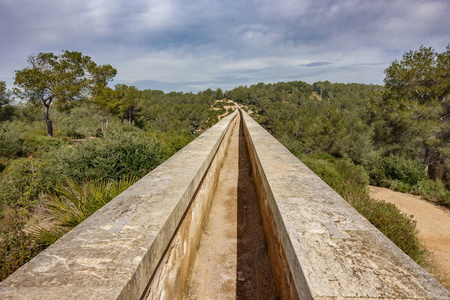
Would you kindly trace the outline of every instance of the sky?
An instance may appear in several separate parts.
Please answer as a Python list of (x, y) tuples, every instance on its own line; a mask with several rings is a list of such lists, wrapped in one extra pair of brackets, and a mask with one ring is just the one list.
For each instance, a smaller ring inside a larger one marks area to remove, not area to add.
[(119, 71), (112, 84), (122, 83), (144, 89), (154, 89), (166, 91), (196, 92), (208, 88), (230, 90), (236, 86), (299, 80), (311, 83), (322, 81), (349, 83), (383, 84), (384, 71), (394, 59), (400, 60), (406, 51), (417, 50), (422, 44), (442, 53), (450, 42), (450, 0), (222, 0), (0, 0), (0, 81), (5, 81), (9, 89), (13, 86), (15, 70), (26, 68), (28, 56), (44, 52), (79, 51), (89, 56), (98, 64), (110, 64)]

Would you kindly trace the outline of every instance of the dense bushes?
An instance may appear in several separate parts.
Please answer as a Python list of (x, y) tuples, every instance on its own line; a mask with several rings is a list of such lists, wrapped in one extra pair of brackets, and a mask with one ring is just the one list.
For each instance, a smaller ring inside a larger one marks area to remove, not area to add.
[(47, 137), (45, 132), (41, 130), (33, 128), (33, 126), (20, 121), (14, 121), (12, 122), (7, 122), (0, 124), (0, 157), (9, 158), (8, 159), (28, 156), (32, 154), (36, 156), (42, 153), (48, 152), (60, 146), (65, 142), (71, 142), (71, 140), (64, 140), (51, 138)]
[(32, 207), (39, 193), (48, 191), (67, 179), (71, 179), (80, 182), (96, 179), (119, 179), (130, 175), (143, 176), (170, 156), (175, 151), (175, 146), (151, 134), (147, 134), (139, 130), (129, 131), (118, 128), (113, 131), (105, 133), (103, 138), (88, 140), (75, 145), (66, 145), (39, 157), (18, 158), (9, 162), (0, 179), (1, 186), (0, 195), (0, 204), (17, 206)]
[(365, 165), (366, 168), (369, 172), (371, 180), (371, 184), (385, 187), (389, 187), (392, 185), (392, 181), (397, 180), (411, 186), (416, 184), (420, 181), (426, 179), (426, 175), (420, 163), (413, 159), (407, 158), (401, 155), (391, 155), (388, 156), (374, 155), (372, 159), (368, 161)]
[(0, 157), (8, 158), (12, 158), (24, 156), (30, 153), (27, 150), (24, 145), (25, 138), (27, 134), (27, 128), (20, 122), (6, 122), (0, 124)]
[[(0, 279), (4, 278), (70, 229), (83, 220), (126, 188), (166, 159), (186, 141), (178, 137), (172, 143), (169, 136), (158, 138), (153, 134), (149, 134), (137, 129), (118, 128), (113, 131), (105, 133), (102, 138), (88, 140), (72, 145), (65, 144), (39, 157), (28, 157), (11, 160), (1, 175), (0, 205), (4, 208), (0, 220), (0, 253), (0, 268), (3, 270)], [(30, 219), (54, 219), (51, 224), (36, 224), (31, 227), (32, 237), (25, 230)], [(47, 214), (45, 218), (34, 210), (38, 205), (45, 205)], [(12, 214), (20, 218), (11, 218)]]
[(422, 196), (427, 200), (445, 206), (450, 207), (450, 192), (442, 182), (428, 179), (420, 163), (412, 159), (407, 158), (401, 155), (395, 155), (383, 156), (376, 152), (370, 155), (364, 166), (368, 171), (370, 175), (370, 183), (373, 185), (390, 188), (405, 193), (411, 193)]
[(220, 112), (209, 109), (214, 103), (214, 98), (215, 92), (208, 90), (195, 94), (191, 93), (171, 92), (166, 94), (161, 91), (151, 90), (144, 90), (142, 93), (142, 99), (141, 116), (137, 122), (141, 128), (148, 130), (165, 132), (170, 133), (198, 134), (203, 130), (211, 126), (217, 120), (216, 116), (220, 114)]
[(23, 223), (15, 216), (10, 216), (17, 219), (13, 219), (8, 222), (3, 221), (0, 225), (0, 280), (2, 280), (8, 276), (44, 249), (36, 244), (29, 234), (23, 231)]
[(119, 179), (129, 175), (143, 176), (166, 159), (172, 154), (171, 149), (168, 145), (155, 137), (154, 135), (148, 134), (138, 130), (134, 131), (126, 131), (119, 128), (104, 134), (103, 138), (85, 141), (73, 147), (68, 147), (62, 148), (55, 153), (55, 159), (53, 162), (57, 173), (60, 178), (71, 178), (78, 181), (107, 178), (114, 179)]
[(437, 182), (433, 180), (427, 179), (419, 182), (411, 188), (412, 192), (416, 194), (421, 195), (426, 199), (435, 203), (440, 204), (444, 206), (450, 207), (450, 191), (447, 190), (442, 182)]
[[(45, 143), (34, 142), (39, 147), (48, 151), (38, 151), (38, 157), (31, 156), (12, 159), (5, 162), (6, 166), (0, 176), (0, 204), (3, 209), (0, 219), (0, 267), (2, 271), (0, 279), (4, 278), (74, 226), (83, 220), (134, 182), (154, 168), (192, 139), (183, 134), (172, 136), (162, 133), (152, 134), (133, 127), (120, 128), (104, 133), (102, 138), (96, 138), (72, 144), (62, 143), (55, 138), (50, 141), (56, 141), (55, 145), (47, 148)], [(54, 219), (50, 224), (44, 223), (34, 224), (36, 220), (50, 219)], [(36, 211), (36, 207), (45, 207), (45, 214)], [(40, 141), (40, 135), (32, 141)], [(31, 221), (34, 225), (30, 226)]]
[(2, 187), (0, 191), (0, 205), (5, 205), (18, 207), (19, 206), (29, 209), (36, 203), (38, 194), (43, 191), (48, 190), (51, 186), (55, 184), (53, 174), (50, 174), (46, 164), (42, 159), (30, 157), (28, 158), (20, 158), (12, 161), (3, 172), (0, 183)]

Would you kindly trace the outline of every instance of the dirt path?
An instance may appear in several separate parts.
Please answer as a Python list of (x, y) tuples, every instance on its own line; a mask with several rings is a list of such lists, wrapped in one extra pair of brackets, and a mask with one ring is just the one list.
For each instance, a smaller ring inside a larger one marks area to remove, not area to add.
[(417, 223), (417, 227), (419, 231), (418, 237), (426, 246), (430, 253), (430, 267), (426, 269), (435, 276), (439, 278), (441, 282), (448, 290), (450, 287), (450, 210), (448, 209), (436, 206), (422, 199), (418, 196), (397, 192), (384, 188), (370, 186), (370, 194), (372, 198), (379, 200), (384, 200), (394, 204), (403, 212), (413, 216)]
[[(229, 114), (228, 111), (229, 108), (235, 109), (237, 106), (237, 104), (233, 102), (235, 101), (224, 99), (220, 100), (216, 100), (213, 105), (211, 105), (210, 109), (216, 111), (220, 110), (222, 108), (213, 106), (217, 103), (224, 103), (226, 104), (222, 107), (225, 109), (225, 113), (222, 114), (217, 116), (219, 121), (224, 117), (228, 115)], [(231, 106), (230, 103), (233, 103)]]
[(229, 108), (235, 109), (236, 108), (240, 108), (244, 110), (250, 115), (254, 114), (253, 113), (253, 111), (245, 105), (237, 103), (230, 99), (223, 99), (221, 100), (216, 100), (213, 105), (211, 105), (210, 109), (217, 111), (221, 109), (221, 108), (213, 106), (217, 103), (221, 103), (220, 102), (226, 103), (223, 108), (227, 111), (226, 112), (222, 114), (217, 116), (219, 121), (220, 120), (229, 114), (228, 111)]
[(188, 281), (187, 299), (278, 299), (269, 263), (257, 200), (246, 146), (239, 121), (233, 131), (221, 172), (216, 193), (214, 197), (209, 218), (198, 250), (191, 277)]

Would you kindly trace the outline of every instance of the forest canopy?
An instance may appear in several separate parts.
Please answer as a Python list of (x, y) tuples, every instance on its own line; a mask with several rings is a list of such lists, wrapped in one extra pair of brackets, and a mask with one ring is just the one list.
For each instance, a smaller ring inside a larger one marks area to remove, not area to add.
[[(0, 82), (0, 200), (2, 210), (0, 217), (0, 279), (5, 277), (136, 180), (150, 171), (218, 121), (219, 117), (233, 110), (225, 110), (225, 102), (239, 105), (357, 209), (414, 259), (421, 261), (422, 249), (414, 234), (414, 223), (394, 208), (373, 202), (367, 194), (367, 183), (422, 195), (435, 203), (450, 206), (450, 44), (442, 54), (425, 47), (404, 53), (402, 60), (395, 61), (386, 69), (385, 85), (345, 84), (326, 81), (310, 84), (300, 81), (255, 84), (250, 86), (240, 86), (228, 91), (208, 89), (197, 93), (165, 92), (157, 90), (143, 90), (123, 84), (107, 85), (117, 73), (111, 65), (98, 65), (79, 52), (64, 51), (59, 55), (44, 52), (29, 58), (29, 66), (16, 72), (16, 89), (8, 90), (4, 82)], [(91, 200), (70, 199), (66, 196), (76, 189)], [(110, 187), (107, 198), (99, 200), (93, 196)], [(399, 223), (403, 232), (392, 230), (388, 227)], [(78, 206), (83, 201), (93, 201), (89, 208)], [(50, 218), (60, 221), (47, 224), (42, 221)], [(80, 218), (67, 220), (68, 212)], [(13, 104), (14, 96), (25, 101)]]

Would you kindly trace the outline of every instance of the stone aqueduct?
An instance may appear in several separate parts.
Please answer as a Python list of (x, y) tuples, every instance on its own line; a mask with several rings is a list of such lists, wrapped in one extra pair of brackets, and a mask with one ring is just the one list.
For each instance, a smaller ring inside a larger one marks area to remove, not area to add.
[[(450, 299), (450, 293), (373, 226), (334, 191), (243, 111), (235, 111), (166, 161), (17, 271), (0, 284), (0, 299), (181, 299), (188, 297), (187, 284), (210, 210), (231, 135), (237, 124), (241, 125), (251, 164), (251, 174), (255, 187), (268, 258), (278, 298), (285, 299)], [(225, 279), (236, 285), (244, 282), (238, 273)]]

